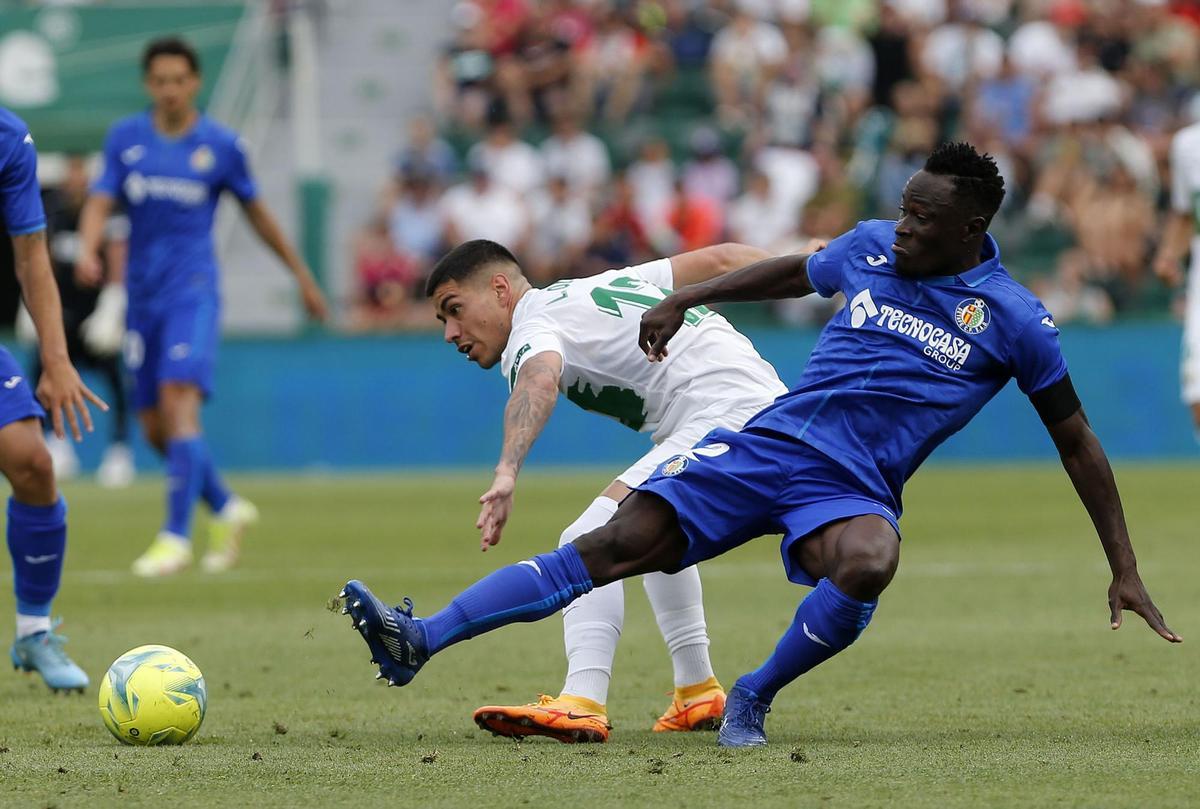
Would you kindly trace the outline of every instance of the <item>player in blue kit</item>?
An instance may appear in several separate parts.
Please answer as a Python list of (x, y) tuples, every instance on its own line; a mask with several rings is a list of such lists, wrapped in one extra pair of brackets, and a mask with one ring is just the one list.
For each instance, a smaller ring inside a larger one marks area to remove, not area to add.
[(51, 617), (52, 602), (59, 588), (66, 549), (66, 504), (56, 488), (51, 459), (42, 434), (41, 420), (48, 409), (55, 434), (64, 438), (64, 416), (76, 441), (81, 440), (80, 422), (89, 433), (93, 428), (86, 402), (90, 401), (107, 410), (107, 406), (84, 385), (69, 359), (60, 303), (46, 242), (45, 219), (36, 173), (37, 158), (33, 139), (23, 120), (0, 107), (0, 219), (12, 239), (15, 272), (38, 336), (40, 358), (44, 368), (35, 396), (28, 379), (8, 351), (0, 349), (0, 470), (13, 487), (7, 510), (7, 544), (12, 559), (16, 602), (16, 638), (9, 652), (13, 668), (38, 672), (53, 690), (83, 690), (88, 684), (87, 676), (62, 649), (65, 638), (55, 632)]
[(119, 202), (130, 220), (128, 267), (125, 283), (128, 294), (126, 360), (135, 378), (134, 402), (147, 440), (166, 458), (168, 482), (166, 523), (147, 551), (132, 564), (136, 575), (158, 577), (180, 571), (192, 562), (191, 519), (196, 499), (202, 498), (214, 514), (203, 570), (223, 571), (235, 564), (244, 528), (258, 519), (255, 507), (230, 492), (219, 475), (201, 432), (200, 407), (211, 392), (219, 329), (218, 273), (212, 235), (214, 214), (222, 191), (236, 196), (251, 226), (296, 277), (307, 313), (323, 320), (327, 308), (318, 284), (260, 199), (238, 135), (199, 112), (194, 101), (200, 86), (200, 65), (194, 49), (177, 37), (152, 41), (142, 55), (143, 82), (153, 102), (151, 109), (115, 123), (104, 146), (104, 168), (81, 215), (78, 275), (86, 281), (99, 281), (100, 263), (97, 256), (108, 215)]
[(799, 382), (737, 432), (716, 429), (690, 451), (670, 459), (623, 502), (609, 523), (556, 550), (497, 571), (464, 591), (443, 610), (424, 619), (414, 618), (410, 601), (403, 609), (386, 607), (358, 580), (344, 586), (347, 609), (391, 685), (405, 685), (432, 655), (450, 645), (506, 624), (543, 618), (598, 585), (650, 571), (674, 571), (716, 556), (762, 534), (783, 533), (781, 556), (790, 581), (813, 585), (770, 658), (731, 688), (718, 742), (733, 748), (766, 744), (763, 719), (780, 688), (852, 644), (866, 627), (899, 562), (902, 485), (936, 446), (962, 427), (1013, 377), (1039, 414), (1094, 525), (1114, 575), (1109, 591), (1112, 629), (1120, 627), (1123, 609), (1137, 612), (1164, 640), (1179, 642), (1148, 595), (1139, 574), (1110, 465), (1080, 406), (1059, 348), (1057, 327), (1039, 301), (1007, 274), (987, 228), (1004, 195), (1003, 182), (993, 161), (964, 143), (939, 146), (904, 189), (899, 221), (865, 221), (817, 254), (776, 257), (701, 284), (682, 288), (645, 313), (639, 339), (651, 362), (662, 358), (690, 308), (702, 304), (844, 293), (848, 305), (827, 324)]

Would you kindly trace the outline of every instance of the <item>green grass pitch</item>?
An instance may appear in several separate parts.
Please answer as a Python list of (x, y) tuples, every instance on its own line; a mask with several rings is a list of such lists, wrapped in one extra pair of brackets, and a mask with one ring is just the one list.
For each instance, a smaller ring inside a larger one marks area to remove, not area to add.
[[(769, 748), (736, 752), (717, 749), (714, 734), (662, 735), (648, 730), (671, 689), (669, 661), (640, 587), (627, 584), (627, 618), (608, 707), (615, 729), (608, 745), (569, 746), (538, 738), (518, 744), (477, 731), (469, 717), (477, 704), (526, 701), (559, 688), (564, 668), (560, 619), (512, 627), (457, 646), (434, 659), (409, 688), (389, 689), (374, 681), (366, 646), (326, 604), (347, 578), (360, 577), (387, 598), (413, 597), (421, 614), (441, 607), (458, 589), (495, 567), (553, 547), (561, 531), (607, 481), (605, 473), (527, 475), (503, 543), (484, 555), (478, 549), (475, 501), (488, 480), (480, 475), (236, 479), (238, 489), (258, 503), (264, 515), (237, 570), (214, 578), (193, 571), (167, 581), (137, 581), (126, 570), (158, 528), (161, 480), (111, 494), (84, 484), (69, 486), (71, 533), (67, 572), (56, 610), (65, 616), (70, 651), (94, 679), (87, 697), (52, 696), (40, 683), (11, 671), (0, 673), (0, 804), (16, 806), (281, 806), (436, 807), (714, 806), (1009, 806), (1150, 807), (1195, 806), (1200, 799), (1200, 548), (1196, 528), (1200, 467), (1129, 466), (1117, 469), (1145, 580), (1170, 625), (1189, 641), (1169, 646), (1130, 614), (1119, 633), (1108, 629), (1107, 569), (1091, 526), (1061, 470), (1047, 465), (991, 468), (947, 466), (926, 469), (909, 485), (900, 570), (867, 632), (853, 648), (782, 692), (768, 720)], [(194, 742), (178, 748), (136, 749), (119, 746), (103, 729), (96, 706), (96, 685), (112, 659), (145, 642), (170, 644), (190, 655), (206, 674), (210, 698), (206, 723)], [(714, 667), (726, 686), (769, 653), (805, 591), (784, 581), (775, 539), (764, 538), (703, 567)]]

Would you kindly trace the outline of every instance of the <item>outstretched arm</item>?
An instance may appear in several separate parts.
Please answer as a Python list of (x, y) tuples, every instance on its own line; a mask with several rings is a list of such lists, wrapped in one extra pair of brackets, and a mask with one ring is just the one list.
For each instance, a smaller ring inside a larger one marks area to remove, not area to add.
[(498, 543), (512, 508), (512, 500), (517, 477), (534, 442), (543, 429), (557, 401), (559, 380), (562, 373), (563, 363), (561, 355), (552, 351), (543, 351), (529, 359), (521, 366), (504, 414), (504, 434), (501, 457), (496, 469), (491, 487), (479, 498), (482, 505), (476, 527), (481, 530), (481, 551)]
[[(1116, 630), (1121, 625), (1123, 609), (1136, 612), (1163, 638), (1172, 642), (1182, 642), (1182, 637), (1168, 629), (1161, 613), (1153, 603), (1140, 577), (1124, 516), (1121, 501), (1108, 459), (1098, 439), (1092, 430), (1081, 407), (1076, 408), (1072, 415), (1052, 423), (1047, 418), (1047, 405), (1039, 402), (1039, 394), (1035, 393), (1033, 399), (1059, 452), (1063, 465), (1095, 527), (1112, 571), (1113, 579), (1108, 595), (1111, 612), (1111, 627)], [(1050, 389), (1071, 385), (1068, 377)], [(1050, 391), (1042, 397), (1042, 402), (1048, 402), (1056, 393)]]
[(284, 235), (273, 215), (258, 198), (252, 198), (242, 203), (243, 210), (249, 223), (262, 241), (283, 261), (295, 278), (299, 286), (304, 306), (310, 317), (323, 322), (327, 316), (327, 305), (323, 294), (307, 266)]
[(36, 393), (49, 414), (55, 434), (60, 438), (64, 437), (64, 415), (76, 442), (82, 439), (80, 424), (90, 433), (93, 427), (87, 401), (107, 411), (107, 405), (85, 385), (69, 359), (63, 327), (61, 304), (47, 249), (46, 230), (12, 236), (15, 274), (20, 284), (26, 305), (37, 330), (40, 354), (44, 370)]
[(651, 361), (659, 361), (667, 356), (666, 345), (683, 324), (685, 312), (692, 307), (716, 302), (759, 301), (801, 297), (814, 291), (807, 275), (806, 265), (809, 254), (804, 253), (765, 259), (742, 269), (712, 278), (708, 281), (679, 289), (642, 315), (638, 344)]

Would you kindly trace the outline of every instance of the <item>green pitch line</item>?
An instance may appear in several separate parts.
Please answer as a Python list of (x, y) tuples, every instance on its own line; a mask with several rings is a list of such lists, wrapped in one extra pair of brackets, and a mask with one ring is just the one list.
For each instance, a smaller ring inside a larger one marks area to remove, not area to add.
[[(1200, 548), (1195, 527), (1200, 467), (1118, 467), (1144, 579), (1169, 622), (1188, 642), (1171, 647), (1130, 615), (1119, 633), (1108, 629), (1107, 574), (1098, 542), (1063, 473), (1049, 466), (927, 468), (909, 486), (900, 569), (870, 628), (853, 648), (782, 692), (768, 720), (770, 748), (735, 752), (717, 750), (713, 734), (664, 736), (648, 730), (669, 699), (671, 666), (639, 585), (626, 585), (627, 617), (609, 704), (614, 736), (605, 746), (567, 746), (540, 739), (517, 744), (478, 732), (469, 716), (480, 703), (529, 701), (562, 685), (561, 621), (515, 626), (447, 650), (404, 690), (379, 687), (364, 644), (326, 604), (348, 577), (359, 577), (390, 598), (413, 597), (419, 614), (438, 608), (462, 586), (495, 567), (547, 549), (607, 480), (603, 474), (530, 474), (518, 492), (516, 513), (500, 545), (482, 555), (474, 526), (484, 475), (234, 479), (264, 514), (238, 570), (215, 578), (193, 571), (167, 581), (139, 581), (126, 571), (160, 524), (161, 481), (114, 493), (79, 484), (69, 487), (71, 534), (64, 590), (57, 604), (72, 655), (94, 679), (87, 697), (66, 699), (11, 671), (0, 671), (0, 805), (25, 806), (370, 806), (929, 806), (1194, 806), (1200, 751)], [(108, 663), (130, 647), (166, 643), (195, 659), (209, 682), (209, 713), (197, 739), (181, 748), (134, 749), (117, 746), (99, 721), (94, 690)], [(715, 669), (726, 686), (768, 654), (805, 591), (784, 581), (775, 541), (767, 537), (702, 568)]]

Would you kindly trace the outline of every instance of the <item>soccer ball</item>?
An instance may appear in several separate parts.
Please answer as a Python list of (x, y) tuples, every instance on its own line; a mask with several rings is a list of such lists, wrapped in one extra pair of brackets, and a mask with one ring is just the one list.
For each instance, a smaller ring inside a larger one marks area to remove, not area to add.
[(201, 726), (206, 711), (207, 695), (203, 674), (190, 659), (175, 649), (160, 645), (146, 645), (132, 649), (114, 661), (100, 684), (99, 695), (99, 710), (105, 726), (123, 744), (138, 745), (181, 744), (194, 736)]

